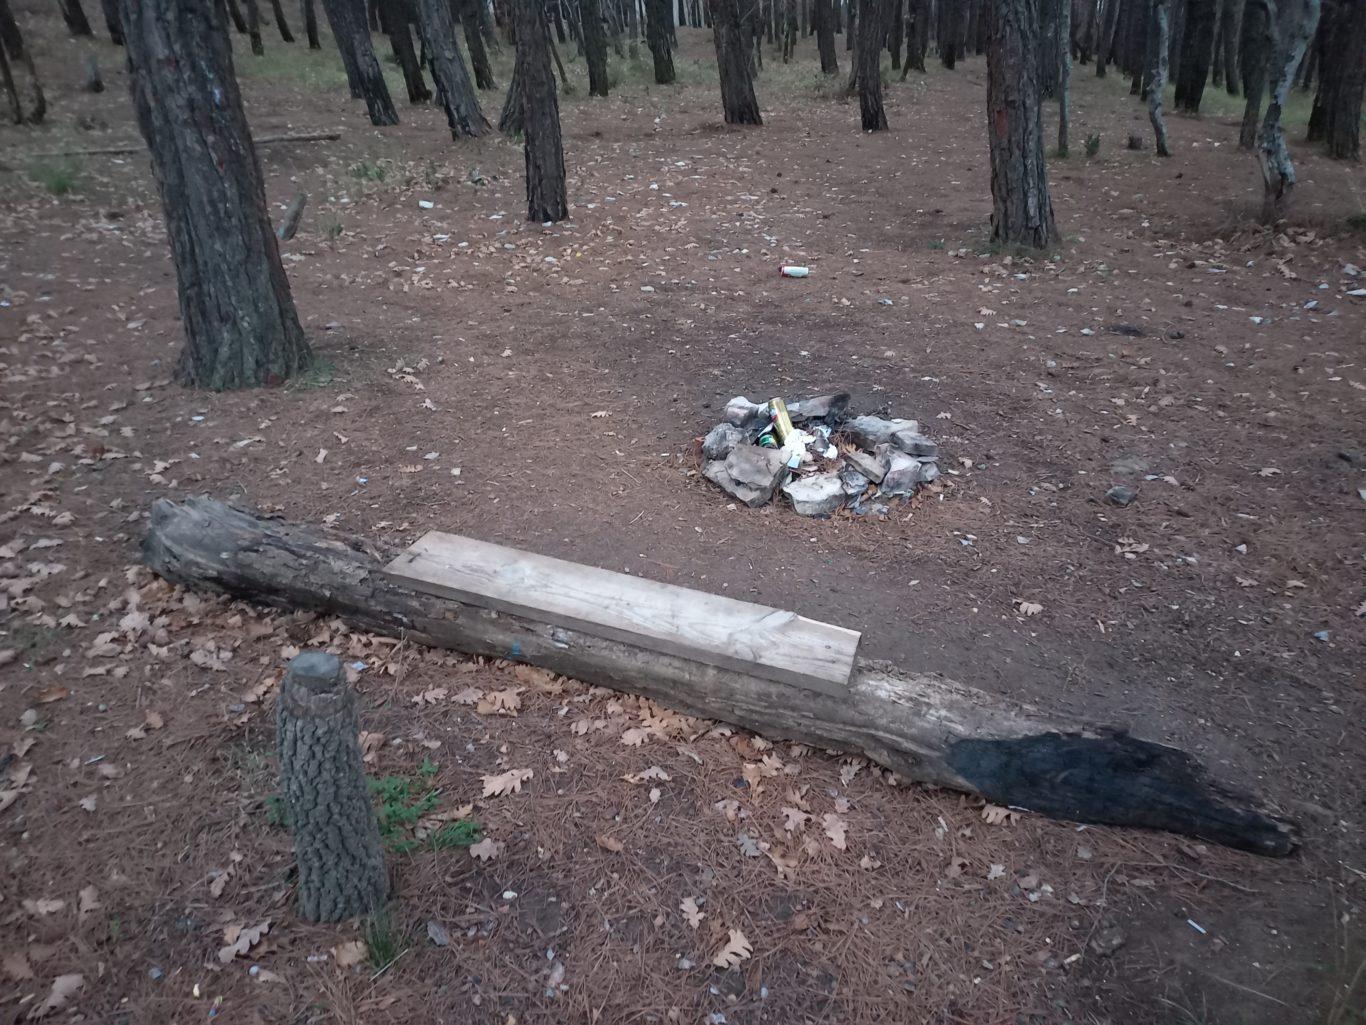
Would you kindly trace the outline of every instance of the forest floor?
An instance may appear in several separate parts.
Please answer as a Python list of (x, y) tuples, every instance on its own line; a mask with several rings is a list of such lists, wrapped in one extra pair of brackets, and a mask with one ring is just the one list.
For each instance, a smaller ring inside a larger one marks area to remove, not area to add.
[[(267, 57), (236, 56), (255, 133), (337, 129), (340, 141), (260, 148), (273, 217), (299, 188), (311, 201), (284, 259), (318, 367), (285, 388), (216, 396), (170, 383), (182, 336), (162, 220), (145, 156), (42, 157), (51, 150), (139, 143), (118, 50), (65, 38), (54, 11), (19, 3), (53, 107), (42, 129), (0, 128), (0, 692), (9, 806), (0, 812), (0, 1018), (18, 1020), (54, 997), (53, 1018), (106, 1022), (510, 1022), (1358, 1023), (1365, 1020), (1363, 519), (1366, 478), (1366, 307), (1344, 265), (1366, 266), (1366, 175), (1294, 145), (1301, 180), (1293, 222), (1278, 234), (1251, 227), (1261, 180), (1237, 142), (1237, 105), (1211, 89), (1205, 118), (1169, 117), (1174, 158), (1124, 148), (1147, 119), (1120, 79), (1076, 68), (1072, 158), (1049, 163), (1063, 247), (1050, 259), (1013, 259), (990, 248), (982, 59), (888, 85), (889, 132), (869, 137), (804, 40), (790, 67), (766, 57), (758, 83), (764, 128), (723, 127), (707, 33), (681, 29), (680, 85), (652, 86), (646, 61), (613, 60), (614, 95), (589, 101), (578, 60), (562, 108), (572, 219), (550, 228), (524, 222), (521, 147), (495, 136), (452, 145), (439, 110), (403, 107), (401, 127), (375, 130), (347, 95), (337, 58), (266, 37)], [(1288, 860), (1261, 859), (1158, 835), (1041, 820), (988, 821), (968, 798), (893, 782), (873, 766), (701, 723), (542, 674), (347, 633), (343, 627), (175, 592), (137, 566), (152, 500), (198, 493), (246, 501), (300, 521), (402, 546), (432, 527), (770, 604), (864, 631), (864, 654), (1187, 747), (1225, 776), (1269, 795), (1304, 825), (1304, 848)], [(289, 842), (274, 798), (272, 686), (286, 657), (305, 645), (329, 645), (357, 663), (370, 762), (396, 820), (474, 805), (487, 859), (453, 848), (392, 855), (396, 894), (386, 921), (315, 928), (291, 913)], [(784, 507), (735, 508), (696, 472), (695, 444), (728, 398), (833, 392), (922, 421), (944, 451), (949, 486), (886, 519), (801, 520)], [(519, 792), (483, 799), (480, 777), (531, 769)], [(78, 91), (84, 53), (98, 54), (109, 90), (95, 97)], [(753, 948), (729, 970), (711, 966), (734, 928)], [(1120, 481), (1140, 490), (1124, 510), (1102, 499)], [(781, 261), (810, 265), (810, 278), (780, 279)]]

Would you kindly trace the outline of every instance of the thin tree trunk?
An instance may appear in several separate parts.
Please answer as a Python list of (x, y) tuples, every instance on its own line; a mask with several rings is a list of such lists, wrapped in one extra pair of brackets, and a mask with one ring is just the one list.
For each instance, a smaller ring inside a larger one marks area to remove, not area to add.
[(931, 0), (910, 0), (911, 22), (908, 26), (908, 53), (906, 66), (926, 74), (926, 57), (928, 50), (931, 19)]
[(655, 84), (672, 84), (676, 77), (670, 42), (672, 27), (670, 23), (671, 0), (646, 0), (645, 6), (647, 43), (652, 55)]
[(856, 56), (856, 77), (860, 104), (861, 126), (864, 131), (884, 131), (889, 128), (883, 104), (880, 71), (880, 61), (884, 40), (886, 21), (883, 6), (887, 0), (861, 0), (859, 17)]
[(832, 0), (813, 0), (812, 17), (822, 72), (828, 75), (837, 75), (839, 71), (834, 34)]
[(721, 89), (721, 95), (725, 122), (729, 124), (758, 125), (763, 124), (754, 90), (750, 37), (751, 31), (740, 11), (740, 0), (706, 0), (711, 16)]
[(1320, 93), (1322, 100), (1322, 137), (1329, 157), (1359, 162), (1363, 90), (1366, 85), (1366, 0), (1344, 0), (1337, 17), (1337, 30), (1328, 40), (1323, 59)]
[(1116, 47), (1116, 38), (1119, 28), (1121, 11), (1125, 0), (1104, 0), (1104, 17), (1100, 40), (1097, 47), (1096, 70), (1097, 77), (1102, 78), (1106, 77), (1107, 65), (1113, 60)]
[(1271, 49), (1272, 58), (1269, 64), (1269, 101), (1258, 139), (1258, 156), (1264, 186), (1262, 222), (1269, 224), (1279, 221), (1287, 211), (1296, 182), (1296, 175), (1285, 140), (1281, 117), (1295, 73), (1315, 32), (1320, 11), (1320, 0), (1282, 0), (1272, 23), (1275, 44)]
[(250, 42), (251, 53), (256, 56), (264, 56), (264, 48), (260, 25), (260, 18), (258, 0), (244, 0), (246, 10), (247, 30)]
[(1187, 0), (1185, 27), (1182, 40), (1176, 84), (1175, 102), (1178, 110), (1194, 113), (1198, 112), (1210, 70), (1218, 12), (1218, 0)]
[(367, 13), (361, 0), (323, 0), (323, 6), (352, 82), (352, 92), (365, 100), (371, 123), (378, 126), (399, 124), (399, 119), (373, 48)]
[(10, 116), (12, 123), (19, 125), (24, 123), (24, 116), (22, 106), (13, 76), (8, 57), (3, 46), (0, 46), (0, 85), (3, 85), (4, 92), (10, 111)]
[(238, 0), (214, 0), (223, 4), (236, 32), (243, 35), (247, 34), (247, 23)]
[[(0, 0), (0, 48), (4, 49), (12, 63), (7, 88), (14, 89), (19, 106), (19, 113), (16, 123), (40, 124), (44, 119), (46, 111), (46, 100), (31, 53), (25, 44), (21, 31), (9, 5), (9, 0)], [(27, 78), (30, 101), (26, 111), (14, 76), (14, 67), (21, 68)]]
[(1069, 157), (1070, 107), (1070, 84), (1072, 57), (1071, 46), (1071, 19), (1072, 9), (1071, 0), (1061, 0), (1059, 13), (1058, 36), (1058, 53), (1060, 64), (1058, 76), (1058, 90), (1059, 110), (1057, 152), (1060, 159)]
[(273, 16), (282, 41), (286, 43), (291, 43), (295, 41), (287, 22), (283, 7), (282, 0), (270, 0)]
[(590, 96), (609, 96), (610, 82), (608, 71), (607, 40), (601, 17), (600, 0), (581, 0), (580, 5), (585, 57), (588, 70)]
[(1042, 99), (1055, 99), (1058, 93), (1061, 58), (1059, 53), (1060, 37), (1061, 9), (1071, 0), (1038, 0), (1040, 9), (1039, 52), (1039, 72), (1040, 94)]
[(309, 50), (317, 50), (321, 49), (316, 13), (315, 0), (301, 0), (301, 12), (304, 23)]
[(119, 0), (100, 0), (107, 29), (112, 42), (116, 45), (121, 46), (125, 44), (124, 31), (120, 21), (119, 6)]
[(200, 0), (120, 0), (133, 104), (149, 150), (166, 221), (186, 340), (177, 371), (178, 380), (190, 386), (221, 390), (281, 383), (311, 363), (311, 351), (300, 326), (267, 211), (262, 176), (237, 86), (223, 7)]
[(887, 47), (891, 57), (891, 70), (900, 70), (902, 66), (903, 20), (903, 0), (890, 0), (887, 26), (885, 31)]
[(430, 71), (436, 86), (436, 92), (445, 111), (453, 140), (474, 137), (488, 131), (490, 127), (480, 108), (476, 91), (456, 42), (455, 28), (451, 20), (449, 0), (414, 0)]
[(388, 894), (388, 877), (359, 743), (359, 728), (354, 695), (336, 655), (312, 650), (294, 657), (285, 671), (277, 704), (277, 742), (280, 765), (280, 786), (294, 843), (298, 875), (296, 893), (300, 918), (312, 922), (338, 922), (379, 910)]
[(432, 95), (425, 82), (414, 45), (410, 27), (412, 20), (411, 0), (378, 0), (378, 12), (382, 31), (389, 37), (392, 50), (403, 74), (408, 99), (411, 104), (420, 104), (428, 102)]
[(513, 0), (516, 32), (516, 75), (520, 82), (528, 220), (535, 222), (558, 222), (568, 217), (566, 179), (556, 87), (550, 64), (550, 34), (541, 0)]
[(1220, 16), (1220, 31), (1223, 56), (1225, 90), (1231, 97), (1240, 95), (1239, 47), (1240, 25), (1243, 16), (1244, 0), (1224, 0)]
[(1170, 156), (1167, 133), (1163, 111), (1163, 101), (1168, 69), (1168, 0), (1152, 0), (1151, 17), (1153, 21), (1153, 38), (1155, 42), (1149, 53), (1150, 67), (1147, 89), (1147, 106), (1155, 138), (1155, 148), (1157, 155), (1164, 157)]
[(1003, 245), (1047, 249), (1057, 241), (1057, 232), (1047, 180), (1038, 73), (1038, 41), (1039, 23), (1037, 0), (992, 0), (987, 51), (987, 107), (993, 204), (992, 240)]
[(472, 70), (477, 88), (482, 90), (495, 89), (497, 85), (489, 57), (482, 25), (482, 0), (452, 0), (453, 9), (458, 11)]
[(508, 89), (498, 123), (498, 130), (511, 140), (523, 133), (522, 75), (520, 73), (520, 63), (514, 59), (514, 65)]
[(1267, 65), (1273, 43), (1269, 7), (1271, 0), (1245, 0), (1243, 16), (1240, 29), (1240, 56), (1239, 60), (1245, 103), (1239, 138), (1239, 147), (1251, 151), (1255, 146), (1261, 115), (1261, 105), (1265, 90)]
[(88, 37), (94, 35), (84, 11), (80, 0), (59, 0), (61, 12), (69, 32), (75, 37)]

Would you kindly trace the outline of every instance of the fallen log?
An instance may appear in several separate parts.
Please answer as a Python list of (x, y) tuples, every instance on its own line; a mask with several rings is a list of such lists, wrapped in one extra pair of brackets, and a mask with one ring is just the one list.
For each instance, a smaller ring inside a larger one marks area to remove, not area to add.
[(1298, 829), (1250, 795), (1213, 779), (1196, 759), (1181, 750), (1133, 737), (1121, 730), (1055, 718), (936, 675), (905, 673), (887, 664), (859, 658), (845, 694), (836, 696), (558, 626), (413, 590), (385, 575), (383, 568), (396, 551), (262, 518), (205, 497), (155, 502), (142, 555), (149, 568), (171, 581), (281, 608), (339, 616), (355, 628), (462, 652), (525, 662), (581, 680), (648, 697), (691, 714), (724, 721), (767, 735), (862, 754), (910, 779), (980, 795), (990, 801), (1079, 822), (1162, 829), (1265, 855), (1287, 855), (1298, 845)]

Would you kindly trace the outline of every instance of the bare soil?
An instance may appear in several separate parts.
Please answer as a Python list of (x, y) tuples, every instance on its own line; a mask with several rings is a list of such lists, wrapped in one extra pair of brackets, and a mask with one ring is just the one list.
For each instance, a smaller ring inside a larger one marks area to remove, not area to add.
[[(1047, 260), (991, 250), (981, 59), (888, 86), (890, 132), (868, 137), (805, 41), (793, 66), (764, 57), (761, 130), (722, 127), (708, 33), (681, 29), (680, 85), (654, 87), (645, 63), (613, 58), (614, 96), (589, 101), (579, 60), (561, 102), (573, 217), (553, 228), (524, 222), (520, 146), (497, 137), (452, 145), (439, 110), (402, 108), (403, 126), (376, 131), (347, 96), (335, 57), (266, 39), (266, 58), (236, 58), (256, 134), (336, 128), (341, 141), (260, 148), (273, 216), (302, 188), (311, 202), (284, 260), (319, 366), (286, 388), (225, 395), (190, 392), (170, 383), (182, 336), (159, 208), (144, 156), (89, 156), (70, 163), (35, 153), (137, 142), (118, 50), (66, 39), (54, 10), (18, 3), (54, 108), (42, 129), (0, 128), (0, 650), (0, 727), (10, 778), (31, 774), (1, 818), (0, 1013), (19, 1021), (45, 1000), (55, 977), (79, 972), (83, 985), (53, 1017), (91, 1021), (864, 1022), (1362, 1022), (1363, 1012), (1363, 517), (1366, 480), (1366, 309), (1343, 265), (1366, 266), (1363, 171), (1295, 147), (1301, 179), (1294, 221), (1273, 233), (1249, 226), (1261, 185), (1228, 100), (1212, 94), (1205, 118), (1169, 117), (1173, 159), (1123, 147), (1147, 122), (1122, 81), (1076, 69), (1072, 139), (1101, 134), (1099, 155), (1050, 162), (1063, 248)], [(1161, 836), (1022, 818), (993, 824), (965, 797), (893, 783), (873, 766), (764, 741), (575, 683), (348, 633), (342, 627), (175, 592), (136, 567), (143, 519), (154, 498), (206, 492), (399, 545), (434, 527), (787, 608), (864, 631), (864, 653), (1185, 747), (1301, 818), (1306, 841), (1295, 858), (1267, 861)], [(468, 804), (500, 852), (485, 862), (459, 849), (394, 856), (395, 897), (386, 926), (309, 927), (292, 917), (289, 838), (274, 812), (272, 682), (293, 650), (326, 644), (355, 661), (375, 773), (439, 789), (442, 809)], [(842, 389), (860, 406), (918, 418), (945, 451), (946, 486), (882, 521), (736, 508), (697, 474), (695, 443), (732, 395), (796, 397)], [(464, 705), (454, 695), (520, 688), (515, 716)], [(225, 929), (271, 922), (245, 955), (220, 961)], [(519, 793), (482, 798), (481, 776), (533, 769)], [(336, 956), (368, 929), (373, 949), (400, 953), (342, 968)], [(109, 91), (78, 92), (84, 53), (98, 53)], [(753, 952), (730, 970), (710, 964), (736, 928)], [(1103, 500), (1115, 482), (1140, 490), (1127, 509)], [(777, 277), (788, 260), (812, 267), (803, 281)], [(679, 905), (691, 896), (706, 917), (693, 929)], [(56, 197), (45, 187), (70, 172), (76, 188)], [(783, 807), (814, 816), (789, 832)], [(653, 765), (670, 778), (626, 782)]]

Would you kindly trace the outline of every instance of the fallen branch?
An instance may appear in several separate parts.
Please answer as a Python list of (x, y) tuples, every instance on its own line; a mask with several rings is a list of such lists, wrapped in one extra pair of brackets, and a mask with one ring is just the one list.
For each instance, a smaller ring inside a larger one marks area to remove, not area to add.
[[(24, 156), (31, 158), (71, 157), (126, 155), (141, 153), (146, 149), (145, 143), (122, 146), (46, 151), (30, 153)], [(299, 142), (330, 141), (339, 140), (341, 136), (338, 132), (286, 134), (253, 138), (254, 146)]]
[(694, 715), (723, 720), (765, 734), (866, 755), (907, 778), (980, 795), (988, 800), (1074, 821), (1163, 829), (1266, 855), (1288, 855), (1298, 844), (1297, 828), (1251, 796), (1217, 781), (1188, 753), (1104, 727), (1064, 721), (934, 675), (904, 673), (884, 663), (859, 659), (845, 696), (834, 696), (687, 659), (411, 590), (384, 575), (383, 566), (396, 553), (352, 539), (330, 537), (303, 527), (261, 519), (206, 497), (179, 503), (160, 499), (153, 506), (143, 561), (167, 580), (287, 609), (339, 616), (353, 627), (463, 652), (527, 662), (570, 677), (649, 697)]

